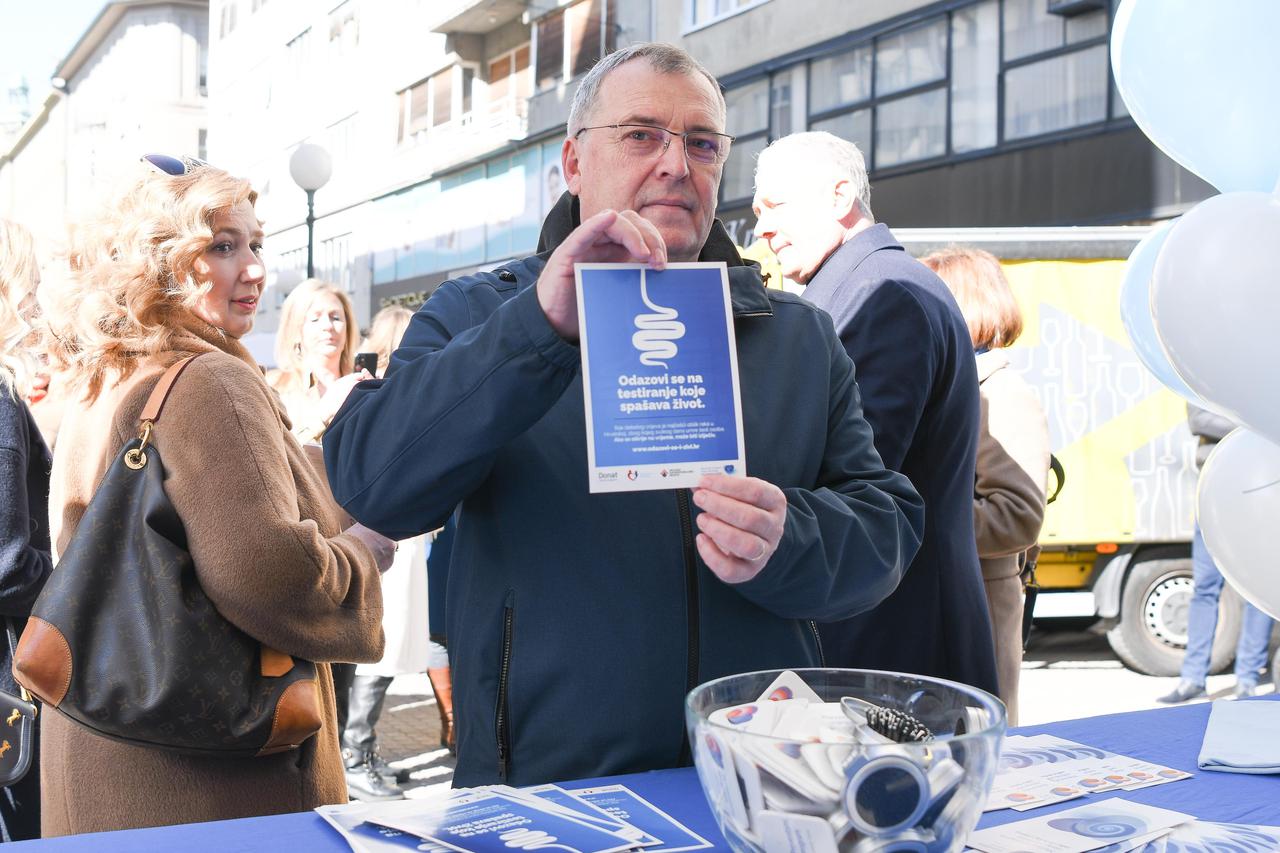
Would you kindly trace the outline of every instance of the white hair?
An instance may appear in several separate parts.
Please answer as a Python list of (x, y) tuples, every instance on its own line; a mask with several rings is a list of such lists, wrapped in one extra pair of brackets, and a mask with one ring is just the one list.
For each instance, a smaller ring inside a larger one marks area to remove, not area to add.
[(863, 155), (856, 144), (824, 131), (811, 131), (791, 134), (775, 141), (758, 155), (758, 168), (768, 159), (784, 157), (787, 164), (804, 164), (807, 168), (824, 170), (838, 179), (849, 181), (864, 216), (874, 222), (870, 201), (870, 187)]

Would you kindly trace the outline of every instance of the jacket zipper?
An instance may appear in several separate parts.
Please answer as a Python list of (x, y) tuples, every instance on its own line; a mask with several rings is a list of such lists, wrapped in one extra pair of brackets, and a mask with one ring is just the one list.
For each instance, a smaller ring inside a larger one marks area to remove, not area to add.
[(818, 653), (819, 663), (821, 667), (826, 668), (825, 656), (817, 625), (814, 620), (807, 620), (807, 623), (813, 635)]
[(508, 682), (511, 659), (514, 610), (511, 594), (508, 594), (507, 602), (504, 607), (502, 651), (497, 694), (497, 704), (495, 716), (495, 728), (498, 762), (498, 772), (500, 781), (506, 782), (510, 760), (510, 739), (508, 701)]
[[(693, 690), (700, 683), (699, 672), (699, 592), (692, 520), (690, 506), (690, 492), (686, 488), (677, 492), (677, 505), (680, 524), (686, 588), (687, 628), (687, 647), (688, 651), (687, 666), (686, 693)], [(686, 736), (682, 744), (680, 759), (681, 766), (691, 763), (691, 754), (688, 741)]]

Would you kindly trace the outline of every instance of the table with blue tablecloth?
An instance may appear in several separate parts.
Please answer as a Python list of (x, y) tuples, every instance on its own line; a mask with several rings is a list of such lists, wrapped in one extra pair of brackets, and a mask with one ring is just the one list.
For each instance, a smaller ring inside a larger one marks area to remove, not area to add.
[[(979, 827), (992, 826), (1077, 806), (1086, 801), (1114, 796), (1182, 812), (1210, 821), (1280, 826), (1280, 776), (1202, 771), (1195, 767), (1211, 705), (1201, 704), (1079, 719), (1016, 729), (1016, 733), (1028, 735), (1045, 733), (1195, 773), (1191, 779), (1139, 790), (1104, 793), (1023, 813), (1005, 810), (985, 814)], [(221, 853), (248, 851), (343, 853), (349, 849), (344, 840), (315, 813), (303, 813), (77, 836), (18, 843), (15, 849), (27, 847), (47, 851), (78, 851), (98, 853), (149, 850), (217, 851)], [(692, 767), (561, 784), (568, 788), (622, 783), (715, 844), (717, 850), (727, 849), (715, 824)], [(1268, 696), (1246, 701), (1280, 701), (1280, 696)]]

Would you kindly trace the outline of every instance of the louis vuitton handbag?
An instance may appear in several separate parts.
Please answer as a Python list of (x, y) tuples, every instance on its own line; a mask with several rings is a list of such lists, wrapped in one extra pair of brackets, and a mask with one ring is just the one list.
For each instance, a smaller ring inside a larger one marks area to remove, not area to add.
[(163, 489), (164, 467), (151, 438), (172, 386), (196, 355), (169, 367), (150, 396), (140, 417), (140, 436), (128, 442), (110, 466), (38, 600), (15, 652), (13, 670), (18, 681), (47, 705), (100, 735), (129, 743), (195, 755), (238, 757), (266, 755), (295, 748), (321, 728), (321, 711), (315, 664), (269, 649), (222, 618), (198, 582), (182, 521)]

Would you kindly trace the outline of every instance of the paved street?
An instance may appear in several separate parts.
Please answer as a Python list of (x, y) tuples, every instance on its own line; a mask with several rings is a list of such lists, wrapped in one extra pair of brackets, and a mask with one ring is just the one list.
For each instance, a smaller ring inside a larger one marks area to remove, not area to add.
[[(1126, 669), (1112, 654), (1103, 635), (1081, 630), (1046, 631), (1038, 627), (1024, 662), (1021, 692), (1022, 724), (1028, 725), (1087, 716), (1159, 707), (1155, 698), (1173, 689), (1178, 679), (1144, 676)], [(383, 754), (395, 767), (410, 769), (409, 796), (422, 797), (450, 785), (454, 763), (448, 751), (439, 747), (439, 717), (426, 675), (400, 677), (393, 682), (378, 729)], [(1203, 701), (1230, 696), (1235, 678), (1228, 674), (1208, 678), (1209, 697)], [(1273, 691), (1270, 681), (1263, 681), (1262, 693)]]

